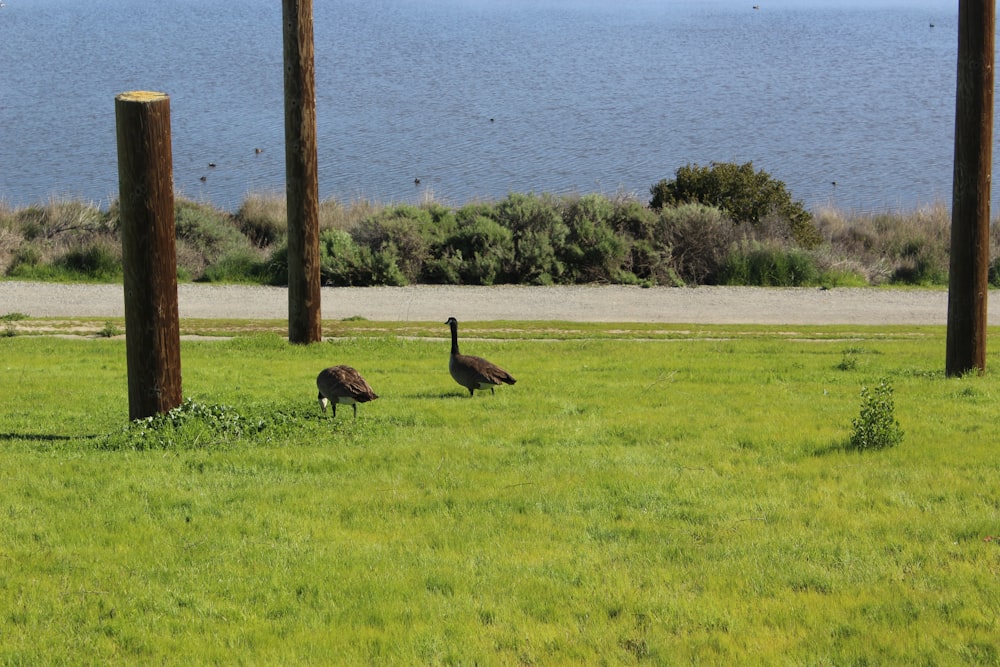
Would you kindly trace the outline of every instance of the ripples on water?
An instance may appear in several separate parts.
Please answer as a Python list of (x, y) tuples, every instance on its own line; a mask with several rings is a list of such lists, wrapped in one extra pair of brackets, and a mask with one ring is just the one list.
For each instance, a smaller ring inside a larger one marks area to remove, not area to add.
[[(591, 0), (348, 0), (314, 3), (321, 196), (394, 202), (417, 201), (428, 194), (451, 204), (504, 197), (508, 192), (629, 192), (647, 200), (649, 187), (686, 163), (750, 162), (786, 183), (794, 196), (813, 208), (829, 204), (852, 210), (910, 209), (951, 199), (957, 12), (954, 0), (839, 2), (762, 1), (756, 11), (751, 0), (694, 2)], [(235, 210), (248, 192), (282, 192), (284, 183), (281, 6), (273, 0), (162, 0), (153, 4), (128, 0), (6, 0), (0, 16), (0, 111), (0, 198), (17, 206), (69, 195), (105, 204), (118, 193), (113, 97), (124, 90), (153, 89), (170, 94), (175, 188), (183, 195)]]

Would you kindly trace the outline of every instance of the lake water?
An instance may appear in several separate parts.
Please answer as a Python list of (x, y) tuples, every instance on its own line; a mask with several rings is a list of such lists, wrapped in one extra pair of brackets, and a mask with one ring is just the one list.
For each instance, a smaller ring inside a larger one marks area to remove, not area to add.
[[(341, 0), (314, 2), (320, 196), (414, 203), (429, 195), (453, 205), (520, 192), (636, 194), (646, 201), (650, 186), (687, 163), (747, 162), (785, 182), (794, 197), (813, 209), (829, 204), (852, 211), (907, 210), (951, 199), (957, 40), (956, 0)], [(70, 196), (105, 205), (118, 194), (114, 96), (135, 89), (162, 91), (170, 94), (175, 188), (180, 194), (235, 211), (248, 192), (281, 193), (284, 185), (281, 3), (277, 0), (4, 0), (0, 24), (0, 199), (17, 206)]]

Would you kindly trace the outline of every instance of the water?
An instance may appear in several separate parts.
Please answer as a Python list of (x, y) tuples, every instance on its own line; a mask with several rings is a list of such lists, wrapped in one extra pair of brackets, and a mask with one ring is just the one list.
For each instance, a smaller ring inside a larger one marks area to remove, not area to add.
[[(747, 162), (785, 182), (794, 197), (813, 209), (829, 204), (852, 211), (907, 210), (951, 199), (958, 5), (954, 0), (758, 0), (693, 0), (318, 0), (314, 3), (320, 196), (414, 203), (429, 195), (453, 205), (520, 192), (635, 194), (646, 201), (650, 186), (687, 163)], [(114, 96), (127, 90), (156, 90), (170, 94), (175, 188), (185, 196), (235, 211), (248, 192), (283, 193), (284, 183), (281, 3), (276, 0), (87, 0), (4, 0), (0, 24), (0, 199), (17, 206), (73, 196), (105, 206), (118, 195)]]

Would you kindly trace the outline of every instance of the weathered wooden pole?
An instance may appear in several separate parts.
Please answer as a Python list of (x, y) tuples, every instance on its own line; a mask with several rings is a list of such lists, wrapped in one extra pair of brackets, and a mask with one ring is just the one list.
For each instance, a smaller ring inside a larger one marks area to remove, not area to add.
[(175, 230), (169, 97), (164, 93), (136, 91), (122, 93), (115, 98), (121, 228), (123, 259), (129, 415), (133, 420), (168, 411), (182, 403), (176, 267)]
[(282, 0), (284, 56), (286, 191), (288, 223), (288, 264), (289, 340), (293, 343), (313, 343), (322, 340), (321, 319), (321, 292), (319, 246), (319, 198), (315, 95), (313, 22), (312, 0)]
[(959, 8), (955, 142), (946, 365), (946, 375), (954, 376), (973, 371), (984, 372), (986, 363), (988, 280), (993, 117), (995, 0), (959, 0)]

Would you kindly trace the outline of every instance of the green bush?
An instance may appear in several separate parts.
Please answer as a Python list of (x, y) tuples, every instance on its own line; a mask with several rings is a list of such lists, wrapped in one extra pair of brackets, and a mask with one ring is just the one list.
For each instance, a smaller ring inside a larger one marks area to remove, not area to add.
[(560, 213), (558, 204), (550, 197), (541, 197), (530, 194), (512, 193), (494, 208), (495, 219), (512, 233), (514, 253), (505, 282), (542, 285), (562, 282), (565, 266), (559, 259), (557, 250), (565, 244), (569, 231)]
[(558, 255), (562, 264), (566, 267), (565, 278), (567, 282), (621, 282), (623, 271), (622, 266), (629, 249), (625, 237), (617, 234), (613, 226), (614, 206), (606, 197), (593, 194), (568, 201), (562, 216), (568, 231), (564, 244), (559, 249)]
[(332, 286), (356, 286), (365, 284), (365, 274), (362, 263), (360, 250), (351, 237), (347, 232), (335, 229), (330, 229), (322, 232), (320, 238), (320, 268), (322, 284)]
[(664, 234), (661, 225), (661, 216), (639, 202), (631, 199), (615, 200), (610, 224), (625, 246), (619, 278), (623, 282), (643, 282), (647, 284), (674, 285), (683, 284), (672, 265), (670, 239)]
[(41, 253), (35, 246), (24, 244), (14, 250), (9, 264), (6, 271), (6, 275), (10, 277), (27, 277), (31, 270), (38, 266), (41, 260)]
[(471, 211), (459, 211), (456, 230), (445, 241), (436, 247), (436, 257), (428, 267), (427, 275), (434, 281), (457, 284), (492, 285), (501, 280), (507, 267), (511, 262), (514, 252), (512, 233), (493, 219)]
[(120, 249), (112, 246), (109, 242), (95, 242), (85, 246), (74, 248), (54, 261), (56, 267), (64, 270), (85, 280), (108, 282), (115, 280), (121, 277), (123, 273)]
[(802, 250), (770, 246), (754, 242), (734, 247), (730, 253), (720, 273), (720, 284), (780, 287), (804, 286), (818, 283), (820, 272), (813, 257)]
[(202, 204), (187, 200), (179, 199), (175, 203), (175, 233), (177, 238), (187, 241), (200, 250), (205, 257), (213, 259), (218, 257), (230, 250), (249, 247), (249, 241), (241, 232), (238, 226), (230, 215), (206, 204)]
[(849, 446), (858, 451), (879, 450), (895, 446), (901, 443), (903, 435), (899, 422), (895, 418), (892, 386), (883, 378), (873, 390), (866, 386), (862, 386), (861, 393), (862, 404), (859, 417), (852, 421), (853, 429)]
[(674, 180), (662, 180), (652, 186), (650, 206), (656, 210), (685, 203), (698, 203), (719, 208), (737, 223), (759, 224), (769, 216), (778, 216), (787, 223), (795, 240), (803, 246), (809, 248), (817, 246), (822, 240), (809, 213), (801, 202), (793, 201), (783, 182), (772, 178), (766, 171), (754, 171), (752, 161), (742, 164), (713, 162), (710, 167), (689, 164), (676, 170)]
[[(403, 284), (420, 281), (424, 270), (424, 265), (430, 258), (431, 246), (444, 237), (451, 222), (450, 213), (442, 207), (420, 207), (409, 205), (400, 205), (382, 210), (363, 220), (351, 230), (351, 235), (359, 247), (368, 250), (364, 256), (374, 275), (381, 275), (384, 281), (389, 274), (394, 276), (388, 284)], [(388, 270), (389, 264), (394, 264), (396, 269)]]
[(207, 282), (230, 283), (255, 283), (268, 282), (269, 275), (267, 264), (261, 261), (259, 254), (249, 249), (242, 249), (227, 253), (205, 269), (201, 279)]

